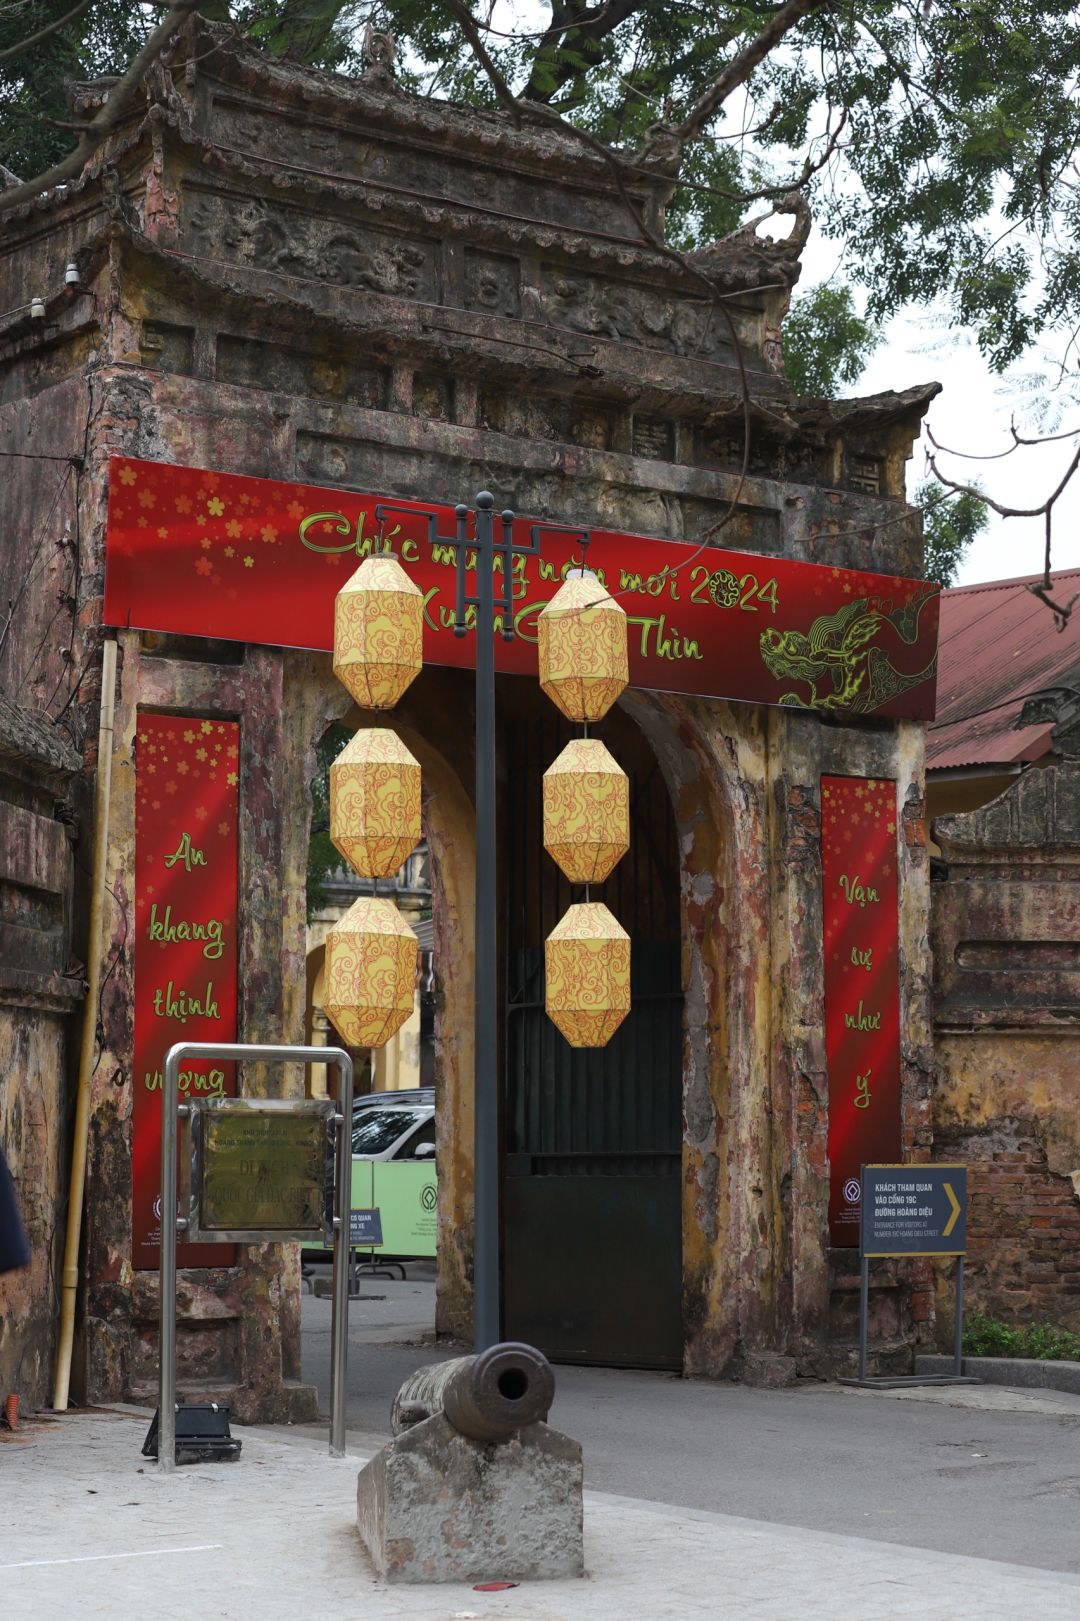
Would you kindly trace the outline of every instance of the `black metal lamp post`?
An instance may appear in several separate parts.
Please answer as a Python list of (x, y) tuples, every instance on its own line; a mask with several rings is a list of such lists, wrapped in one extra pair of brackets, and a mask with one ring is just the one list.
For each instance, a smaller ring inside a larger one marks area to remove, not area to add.
[[(495, 539), (494, 496), (483, 490), (475, 498), (473, 539), (466, 533), (470, 508), (462, 503), (455, 507), (456, 533), (452, 538), (438, 535), (438, 514), (428, 513), (429, 543), (456, 548), (455, 636), (464, 638), (469, 628), (467, 609), (474, 609), (477, 634), (475, 688), (475, 811), (476, 823), (474, 1089), (475, 1131), (474, 1162), (474, 1338), (477, 1352), (497, 1343), (500, 1337), (499, 1206), (497, 909), (495, 851), (496, 833), (496, 733), (494, 643), (495, 612), (502, 613), (502, 638), (508, 642), (515, 638), (513, 556), (538, 554), (542, 532), (572, 533), (587, 547), (588, 531), (532, 524), (528, 545), (513, 541), (513, 511), (500, 513), (501, 539)], [(388, 514), (419, 516), (415, 509), (379, 502), (374, 512), (379, 529)], [(476, 553), (476, 594), (465, 590), (468, 552)], [(501, 558), (503, 583), (497, 594), (494, 580), (495, 558)]]

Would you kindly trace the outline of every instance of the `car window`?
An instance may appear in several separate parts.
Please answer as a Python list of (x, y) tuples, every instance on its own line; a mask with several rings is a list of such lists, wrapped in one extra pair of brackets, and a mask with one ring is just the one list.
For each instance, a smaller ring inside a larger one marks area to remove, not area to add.
[(423, 1119), (425, 1111), (419, 1110), (365, 1108), (360, 1115), (354, 1116), (352, 1136), (352, 1150), (353, 1154), (378, 1155), (386, 1152), (410, 1126)]
[(422, 1144), (435, 1144), (435, 1120), (433, 1116), (415, 1132), (408, 1139), (394, 1155), (394, 1159), (412, 1159), (416, 1157), (417, 1148)]

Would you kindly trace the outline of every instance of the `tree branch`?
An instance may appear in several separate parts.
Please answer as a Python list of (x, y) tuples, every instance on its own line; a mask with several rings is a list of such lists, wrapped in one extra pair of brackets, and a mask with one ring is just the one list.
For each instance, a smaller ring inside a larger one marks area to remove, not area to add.
[(0, 64), (33, 47), (64, 27), (88, 9), (94, 0), (81, 0), (68, 12), (15, 45), (0, 50)]
[[(1043, 580), (1027, 588), (1052, 611), (1058, 632), (1064, 630), (1080, 597), (1079, 592), (1064, 603), (1056, 601), (1051, 594), (1054, 587), (1051, 570), (1053, 508), (1080, 467), (1080, 445), (1059, 483), (1045, 501), (1035, 508), (1021, 509), (1006, 506), (994, 500), (983, 491), (972, 486), (952, 480), (939, 469), (935, 455), (928, 455), (927, 460), (930, 469), (939, 483), (951, 492), (975, 496), (1003, 518), (1043, 516), (1045, 537)], [(928, 436), (936, 452), (951, 453), (937, 442), (928, 429)], [(1013, 428), (1013, 435), (1017, 445), (1022, 443)]]
[(201, 0), (173, 0), (169, 11), (151, 33), (115, 86), (110, 89), (107, 100), (85, 130), (76, 148), (67, 156), (38, 177), (0, 191), (0, 214), (11, 210), (77, 175), (104, 138), (119, 124), (142, 81), (146, 71), (197, 8)]
[(754, 70), (804, 16), (829, 4), (832, 0), (786, 0), (763, 30), (742, 50), (737, 54), (696, 102), (685, 119), (669, 133), (681, 145), (694, 138), (700, 133), (732, 92), (743, 84)]
[[(557, 21), (554, 17), (536, 52), (529, 80), (521, 93), (521, 100), (547, 102), (581, 71), (578, 65), (564, 58), (560, 61), (557, 53), (570, 45), (592, 66), (598, 65), (603, 58), (602, 43), (623, 22), (643, 8), (642, 0), (609, 0), (607, 4), (591, 12), (587, 9), (566, 13)], [(549, 88), (542, 88), (537, 81), (538, 69), (543, 62), (552, 81)]]
[(507, 82), (488, 52), (480, 33), (476, 21), (464, 0), (444, 0), (459, 22), (471, 49), (487, 75), (499, 99), (511, 114), (517, 127), (521, 127), (521, 108)]

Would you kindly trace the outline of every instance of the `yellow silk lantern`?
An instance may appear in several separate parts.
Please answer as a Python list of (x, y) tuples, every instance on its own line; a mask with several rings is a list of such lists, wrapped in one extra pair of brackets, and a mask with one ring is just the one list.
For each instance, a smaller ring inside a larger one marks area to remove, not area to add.
[(589, 902), (572, 905), (545, 942), (546, 1012), (573, 1047), (604, 1047), (630, 1010), (630, 938), (603, 903)]
[(418, 952), (418, 939), (393, 904), (384, 898), (364, 896), (357, 900), (327, 936), (325, 952), (323, 1009), (348, 1047), (381, 1047), (399, 1030), (413, 1012)]
[(357, 873), (370, 877), (392, 877), (416, 846), (421, 838), (421, 771), (418, 763), (394, 732), (380, 727), (358, 731), (330, 767), (330, 833), (333, 844)]
[(333, 670), (360, 707), (371, 709), (392, 708), (422, 668), (423, 595), (394, 558), (385, 554), (366, 558), (335, 598)]
[(571, 883), (602, 882), (629, 848), (629, 780), (602, 742), (595, 739), (575, 739), (568, 744), (543, 776), (543, 844)]
[(606, 714), (628, 682), (627, 623), (625, 612), (593, 574), (587, 572), (569, 576), (538, 617), (538, 654), (541, 687), (569, 720), (596, 721)]

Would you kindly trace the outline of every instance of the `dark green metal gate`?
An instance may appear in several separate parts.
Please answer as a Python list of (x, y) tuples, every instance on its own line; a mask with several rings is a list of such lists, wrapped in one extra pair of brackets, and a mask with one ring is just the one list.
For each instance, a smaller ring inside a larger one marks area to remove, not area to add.
[(681, 1368), (681, 1113), (682, 1019), (678, 861), (674, 817), (659, 769), (639, 730), (618, 709), (591, 733), (602, 738), (631, 778), (632, 849), (592, 898), (603, 899), (632, 937), (632, 1011), (606, 1049), (573, 1050), (544, 1014), (543, 941), (570, 904), (585, 894), (567, 883), (542, 846), (541, 775), (571, 736), (578, 735), (554, 710), (527, 703), (505, 723), (505, 992), (504, 1333), (538, 1346), (556, 1361)]

